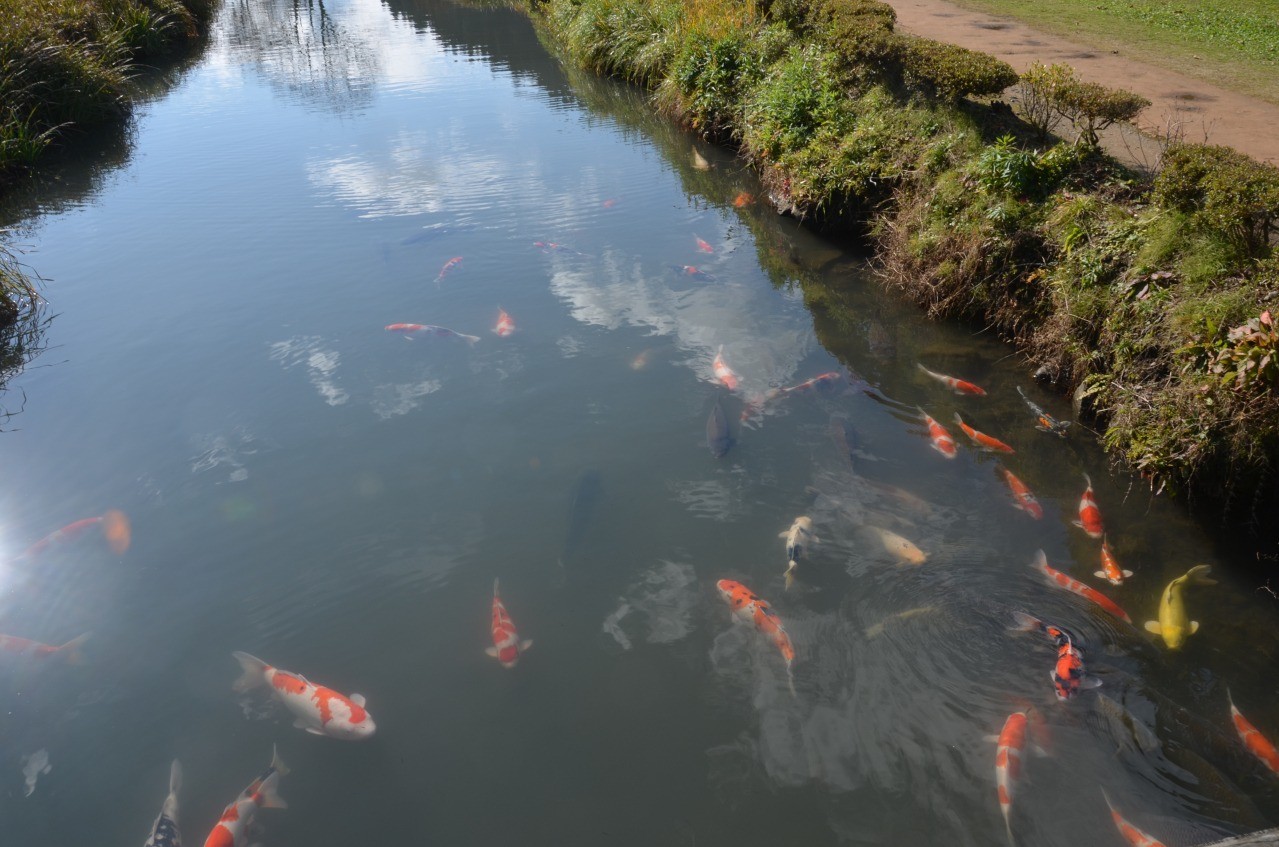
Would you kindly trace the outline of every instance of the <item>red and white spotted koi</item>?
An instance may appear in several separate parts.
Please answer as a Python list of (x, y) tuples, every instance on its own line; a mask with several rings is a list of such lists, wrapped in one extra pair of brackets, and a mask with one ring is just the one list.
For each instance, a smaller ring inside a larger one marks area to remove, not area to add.
[(499, 313), (497, 323), (492, 331), (499, 336), (504, 337), (511, 335), (516, 329), (515, 323), (509, 314), (499, 307)]
[(729, 604), (733, 617), (739, 621), (753, 624), (758, 631), (762, 633), (777, 647), (785, 662), (790, 690), (794, 697), (795, 693), (792, 669), (795, 653), (792, 643), (780, 619), (770, 605), (743, 585), (733, 580), (722, 579), (717, 581), (716, 586), (722, 598)]
[(435, 280), (436, 284), (439, 285), (447, 274), (456, 268), (460, 266), (463, 260), (463, 256), (457, 256), (451, 258), (445, 262)]
[(1100, 510), (1096, 502), (1089, 476), (1084, 474), (1086, 488), (1081, 497), (1079, 505), (1079, 520), (1072, 522), (1075, 526), (1080, 527), (1086, 534), (1095, 539), (1104, 537), (1104, 527)]
[(954, 439), (947, 430), (921, 408), (917, 407), (927, 426), (932, 448), (948, 459), (953, 459), (957, 454), (957, 449)]
[(1004, 479), (1013, 494), (1013, 503), (1014, 507), (1027, 513), (1036, 519), (1041, 519), (1043, 515), (1043, 509), (1027, 485), (1006, 468), (1001, 466), (996, 469)]
[(1065, 628), (1046, 623), (1020, 611), (1012, 612), (1017, 625), (1012, 628), (1018, 631), (1040, 632), (1050, 639), (1057, 648), (1057, 658), (1050, 676), (1058, 700), (1070, 700), (1084, 690), (1101, 686), (1103, 682), (1087, 674), (1082, 650), (1075, 645), (1073, 636)]
[(1123, 579), (1133, 577), (1133, 571), (1120, 568), (1107, 541), (1103, 535), (1103, 543), (1100, 553), (1102, 569), (1095, 572), (1094, 576), (1108, 580), (1112, 584), (1117, 586), (1123, 584)]
[(956, 394), (963, 395), (984, 396), (987, 392), (980, 387), (970, 382), (958, 378), (937, 373), (928, 369), (920, 363), (917, 363), (917, 368), (930, 377), (944, 384)]
[(957, 412), (954, 420), (969, 439), (980, 448), (986, 451), (1010, 454), (1015, 452), (1013, 448), (995, 437), (983, 433), (965, 423)]
[(276, 668), (246, 653), (236, 651), (232, 654), (242, 666), (243, 674), (232, 687), (236, 692), (243, 692), (259, 686), (269, 686), (271, 695), (295, 715), (294, 726), (313, 734), (344, 740), (359, 740), (369, 738), (376, 729), (374, 721), (366, 709), (366, 700), (361, 694), (344, 695), (334, 690), (311, 682), (300, 675)]
[(1165, 845), (1137, 828), (1120, 815), (1111, 802), (1103, 788), (1102, 793), (1111, 813), (1112, 819), (1123, 838), (1133, 847), (1165, 847)]
[(716, 377), (720, 382), (731, 391), (736, 390), (739, 385), (739, 377), (725, 362), (723, 358), (723, 346), (721, 344), (713, 361), (713, 370)]
[(695, 241), (698, 250), (704, 253), (710, 254), (714, 253), (714, 249), (711, 244), (710, 244), (701, 238), (695, 235)]
[(1095, 589), (1074, 579), (1063, 573), (1049, 566), (1044, 551), (1039, 549), (1036, 554), (1036, 559), (1030, 566), (1043, 574), (1052, 584), (1077, 594), (1095, 603), (1112, 615), (1126, 622), (1131, 623), (1129, 615), (1115, 603)]
[(227, 806), (205, 841), (204, 847), (247, 847), (257, 810), (261, 808), (287, 809), (287, 805), (278, 793), (278, 781), (289, 772), (273, 747), (273, 755), (270, 767), (248, 785), (232, 803)]
[(1010, 844), (1013, 843), (1011, 824), (1012, 803), (1016, 785), (1021, 775), (1023, 754), (1026, 746), (1028, 711), (1020, 711), (1008, 716), (998, 736), (993, 738), (996, 744), (996, 780), (998, 801), (1005, 821)]
[(1254, 725), (1245, 718), (1236, 707), (1228, 689), (1228, 699), (1230, 707), (1232, 721), (1241, 740), (1247, 749), (1274, 773), (1279, 775), (1279, 753), (1274, 744), (1261, 734)]
[(513, 620), (505, 608), (499, 597), (499, 580), (495, 578), (493, 589), (491, 631), (493, 645), (485, 649), (488, 655), (497, 659), (504, 668), (514, 668), (522, 654), (533, 646), (532, 640), (520, 640)]

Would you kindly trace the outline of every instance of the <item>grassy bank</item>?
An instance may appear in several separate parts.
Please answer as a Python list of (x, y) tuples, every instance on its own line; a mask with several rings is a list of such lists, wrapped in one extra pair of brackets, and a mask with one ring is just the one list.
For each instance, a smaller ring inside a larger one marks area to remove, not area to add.
[(1215, 0), (1211, 4), (1192, 0), (1058, 0), (1052, 3), (1027, 3), (1022, 0), (953, 0), (964, 7), (1021, 20), (1047, 32), (1067, 37), (1100, 50), (1121, 50), (1125, 55), (1274, 102), (1279, 102), (1279, 14), (1272, 0)]
[(755, 3), (718, 0), (545, 0), (533, 9), (573, 59), (585, 67), (645, 84), (660, 107), (708, 137), (734, 144), (762, 172), (774, 205), (823, 227), (862, 234), (873, 241), (886, 280), (939, 317), (957, 317), (993, 327), (1027, 354), (1032, 369), (1077, 399), (1113, 456), (1163, 487), (1246, 516), (1271, 489), (1279, 455), (1279, 339), (1268, 312), (1279, 305), (1279, 261), (1271, 247), (1279, 215), (1279, 172), (1226, 149), (1186, 145), (1170, 148), (1155, 176), (1136, 175), (1096, 150), (1091, 128), (1135, 104), (1106, 90), (1076, 86), (1056, 101), (1074, 120), (1065, 140), (1048, 139), (994, 98), (1018, 79), (1008, 66), (991, 57), (897, 33), (891, 8), (874, 0), (777, 0)]

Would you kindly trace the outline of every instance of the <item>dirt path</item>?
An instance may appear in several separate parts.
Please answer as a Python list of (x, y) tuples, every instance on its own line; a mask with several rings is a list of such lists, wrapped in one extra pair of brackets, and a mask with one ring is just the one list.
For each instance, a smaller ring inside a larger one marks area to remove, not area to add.
[(1161, 132), (1172, 123), (1179, 121), (1187, 141), (1204, 141), (1206, 131), (1208, 143), (1227, 145), (1261, 160), (1279, 165), (1279, 106), (1135, 60), (1118, 53), (1101, 52), (1030, 27), (1012, 19), (971, 11), (942, 0), (885, 0), (896, 9), (900, 30), (989, 53), (1009, 62), (1020, 73), (1036, 60), (1046, 64), (1062, 62), (1075, 67), (1083, 79), (1133, 90), (1153, 102), (1138, 119), (1139, 126), (1148, 131)]

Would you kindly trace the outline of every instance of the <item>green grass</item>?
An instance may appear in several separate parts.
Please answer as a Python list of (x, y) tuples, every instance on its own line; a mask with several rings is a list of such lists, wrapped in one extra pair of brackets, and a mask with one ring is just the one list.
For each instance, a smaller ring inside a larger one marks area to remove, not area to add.
[(960, 6), (1019, 19), (1049, 32), (1104, 50), (1121, 50), (1125, 55), (1279, 104), (1279, 5), (1273, 0), (1158, 0), (1056, 0), (1050, 3), (1028, 3), (1023, 0), (953, 0)]

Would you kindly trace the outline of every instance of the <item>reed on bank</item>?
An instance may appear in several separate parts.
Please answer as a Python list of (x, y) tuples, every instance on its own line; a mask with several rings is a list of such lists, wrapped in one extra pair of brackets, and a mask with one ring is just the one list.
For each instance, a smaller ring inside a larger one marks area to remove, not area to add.
[[(532, 10), (582, 66), (643, 84), (660, 107), (707, 137), (737, 146), (762, 174), (773, 204), (818, 226), (868, 236), (885, 279), (938, 317), (957, 317), (993, 327), (1024, 351), (1040, 375), (1074, 397), (1110, 452), (1152, 482), (1240, 514), (1272, 494), (1279, 461), (1279, 351), (1271, 313), (1279, 303), (1279, 260), (1273, 245), (1279, 214), (1279, 171), (1225, 148), (1171, 142), (1153, 173), (1134, 172), (1097, 148), (1097, 129), (1140, 111), (1142, 100), (1126, 92), (1079, 84), (1065, 68), (1023, 80), (996, 58), (895, 32), (893, 8), (876, 0), (532, 0)], [(1074, 129), (1064, 138), (1044, 137), (1043, 127), (1023, 120), (999, 98), (1016, 82)]]

